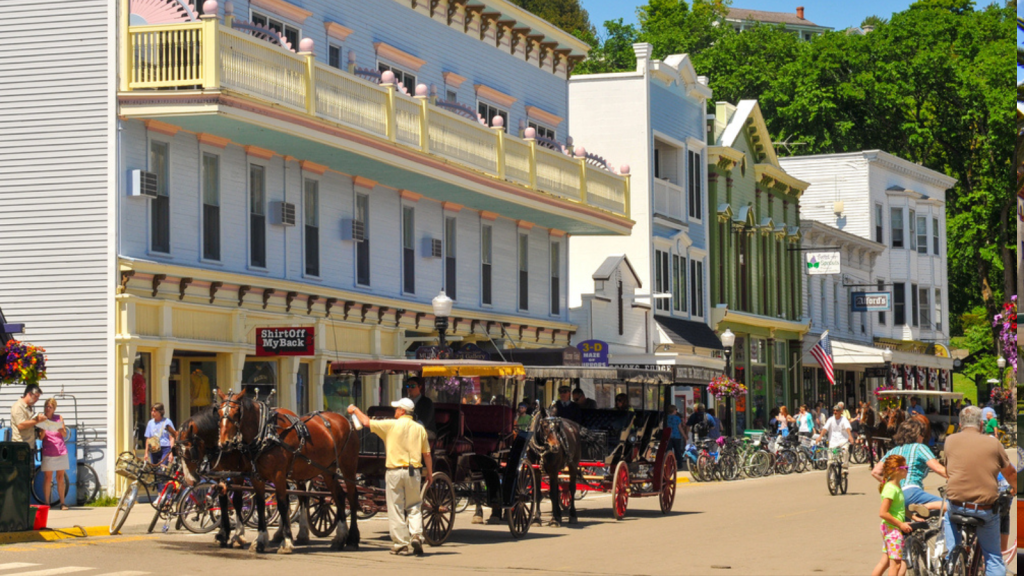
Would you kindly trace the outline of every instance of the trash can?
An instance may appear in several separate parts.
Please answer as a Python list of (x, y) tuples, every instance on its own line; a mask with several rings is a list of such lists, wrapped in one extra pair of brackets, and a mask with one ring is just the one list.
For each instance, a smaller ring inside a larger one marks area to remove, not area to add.
[(32, 465), (31, 454), (29, 444), (21, 442), (0, 442), (0, 532), (10, 532), (31, 530), (32, 526), (29, 507)]
[[(68, 436), (65, 441), (67, 449), (69, 469), (65, 471), (66, 481), (68, 485), (68, 490), (65, 501), (68, 506), (77, 506), (77, 426), (67, 426)], [(38, 502), (35, 497), (35, 493), (43, 494), (44, 473), (38, 472), (33, 480), (35, 491), (32, 495), (32, 503), (49, 505), (51, 502)], [(36, 449), (35, 466), (41, 466), (41, 457), (42, 445), (41, 441), (36, 440)], [(56, 495), (57, 488), (51, 486), (51, 494)], [(56, 484), (56, 475), (52, 481)]]

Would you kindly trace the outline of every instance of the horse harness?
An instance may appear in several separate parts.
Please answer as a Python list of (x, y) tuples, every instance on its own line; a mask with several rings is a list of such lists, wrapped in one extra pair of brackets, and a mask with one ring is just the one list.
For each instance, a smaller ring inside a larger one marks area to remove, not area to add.
[[(554, 434), (558, 442), (559, 446), (563, 451), (567, 450), (567, 442), (564, 436), (561, 424), (561, 417), (547, 417), (543, 419), (547, 421), (548, 427)], [(549, 452), (553, 451), (552, 447), (545, 441), (542, 446), (537, 442), (538, 434), (534, 434), (530, 439), (529, 446), (532, 450), (542, 457)]]

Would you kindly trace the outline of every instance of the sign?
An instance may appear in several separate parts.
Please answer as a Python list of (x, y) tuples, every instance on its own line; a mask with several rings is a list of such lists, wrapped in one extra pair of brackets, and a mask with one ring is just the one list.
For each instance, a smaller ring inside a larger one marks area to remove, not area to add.
[(608, 343), (600, 340), (588, 340), (578, 343), (577, 348), (581, 354), (581, 361), (582, 365), (595, 366), (608, 366)]
[(714, 378), (722, 375), (721, 371), (701, 367), (689, 366), (674, 366), (674, 378), (675, 382), (683, 382), (694, 383), (700, 385), (708, 385)]
[(454, 354), (455, 358), (470, 360), (481, 360), (486, 361), (490, 360), (490, 355), (475, 344), (469, 343), (461, 346)]
[(419, 346), (415, 352), (415, 359), (421, 360), (447, 359), (452, 357), (452, 353), (451, 348), (447, 347), (443, 349), (438, 346)]
[(256, 328), (256, 356), (313, 356), (315, 351), (314, 334), (314, 327), (292, 327), (288, 328)]
[(806, 254), (806, 267), (808, 275), (828, 275), (841, 273), (841, 259), (839, 251), (829, 251), (827, 252), (810, 252)]
[(864, 374), (866, 378), (887, 378), (887, 373), (886, 368), (882, 367), (869, 367), (865, 369)]
[(851, 310), (854, 312), (863, 312), (886, 311), (891, 308), (891, 292), (854, 292), (852, 295)]

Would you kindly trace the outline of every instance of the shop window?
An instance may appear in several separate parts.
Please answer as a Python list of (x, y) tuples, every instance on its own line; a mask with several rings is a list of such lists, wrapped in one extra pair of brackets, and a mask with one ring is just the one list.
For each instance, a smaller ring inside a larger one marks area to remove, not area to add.
[(157, 196), (153, 198), (150, 203), (151, 229), (150, 228), (151, 241), (150, 248), (152, 252), (162, 253), (166, 254), (170, 253), (170, 218), (169, 195), (169, 144), (152, 140), (150, 147), (150, 171), (156, 174), (157, 180)]
[(133, 425), (135, 444), (134, 449), (141, 449), (145, 439), (144, 431), (150, 417), (151, 397), (151, 374), (152, 366), (150, 353), (137, 353), (133, 365), (133, 373), (131, 377)]
[(202, 225), (203, 259), (215, 261), (220, 261), (220, 223), (219, 206), (220, 202), (219, 179), (219, 156), (213, 154), (203, 153), (202, 171), (203, 199)]
[(190, 360), (189, 365), (189, 376), (188, 381), (190, 404), (190, 416), (197, 412), (210, 406), (213, 400), (212, 390), (217, 388), (217, 363), (213, 361), (200, 361)]
[(309, 413), (311, 411), (310, 406), (310, 363), (301, 363), (296, 374), (296, 395), (297, 411), (300, 415)]
[(271, 392), (277, 388), (278, 382), (278, 366), (276, 361), (251, 361), (247, 360), (243, 366), (241, 387), (257, 400), (265, 401)]
[(349, 405), (355, 404), (365, 410), (369, 406), (363, 406), (362, 397), (362, 380), (350, 374), (326, 376), (323, 383), (323, 392), (324, 404), (323, 409), (343, 414)]

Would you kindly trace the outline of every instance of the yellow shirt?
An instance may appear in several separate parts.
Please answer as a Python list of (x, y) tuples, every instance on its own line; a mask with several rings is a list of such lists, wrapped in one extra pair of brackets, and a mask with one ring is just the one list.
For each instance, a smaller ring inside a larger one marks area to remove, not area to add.
[(11, 412), (11, 419), (12, 423), (11, 430), (11, 440), (14, 442), (27, 442), (33, 445), (35, 438), (33, 427), (23, 431), (18, 429), (18, 425), (33, 417), (32, 409), (25, 403), (23, 399), (19, 399), (12, 405)]
[(191, 406), (196, 407), (202, 407), (211, 405), (211, 391), (209, 379), (205, 374), (198, 373), (192, 373), (191, 378), (190, 394), (191, 396)]
[(386, 454), (385, 468), (406, 468), (411, 464), (415, 469), (423, 466), (422, 454), (430, 452), (427, 434), (425, 428), (416, 422), (408, 415), (404, 415), (397, 419), (370, 420), (370, 431), (384, 439)]

